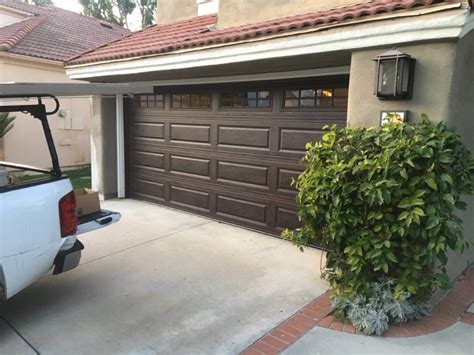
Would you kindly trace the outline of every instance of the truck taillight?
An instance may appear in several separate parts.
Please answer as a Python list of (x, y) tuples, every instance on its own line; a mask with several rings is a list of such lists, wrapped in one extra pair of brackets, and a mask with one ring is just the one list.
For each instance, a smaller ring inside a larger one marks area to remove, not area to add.
[(60, 225), (61, 227), (61, 237), (63, 238), (76, 233), (77, 229), (76, 203), (75, 195), (73, 191), (72, 191), (61, 198), (59, 202)]

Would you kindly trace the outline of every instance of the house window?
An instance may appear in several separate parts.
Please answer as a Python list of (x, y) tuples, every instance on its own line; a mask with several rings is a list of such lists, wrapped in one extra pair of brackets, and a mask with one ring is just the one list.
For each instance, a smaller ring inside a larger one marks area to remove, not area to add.
[(347, 108), (348, 102), (348, 88), (326, 88), (324, 89), (300, 89), (286, 90), (284, 93), (283, 107), (287, 109), (331, 109), (329, 108), (342, 109)]
[(225, 108), (243, 109), (244, 108), (263, 109), (267, 109), (271, 107), (271, 92), (268, 90), (261, 90), (257, 91), (248, 91), (228, 93), (222, 93), (220, 97), (220, 107)]
[(138, 108), (163, 108), (164, 106), (164, 95), (134, 95), (133, 100), (133, 107)]
[(211, 94), (172, 94), (172, 108), (179, 109), (207, 109), (211, 108)]

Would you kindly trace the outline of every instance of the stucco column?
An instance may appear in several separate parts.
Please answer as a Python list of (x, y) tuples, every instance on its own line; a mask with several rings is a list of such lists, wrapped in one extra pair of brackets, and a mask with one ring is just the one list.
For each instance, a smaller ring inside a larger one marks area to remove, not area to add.
[(117, 155), (116, 104), (116, 97), (94, 96), (92, 99), (93, 110), (91, 132), (91, 161), (92, 183), (92, 188), (98, 191), (103, 200), (117, 197)]
[[(457, 42), (430, 43), (398, 47), (398, 49), (412, 56), (417, 60), (415, 73), (413, 99), (400, 101), (380, 100), (373, 94), (375, 71), (375, 65), (371, 60), (391, 47), (383, 48), (376, 50), (357, 51), (352, 54), (349, 94), (348, 125), (352, 127), (363, 126), (379, 126), (380, 111), (400, 111), (409, 110), (409, 121), (414, 121), (420, 118), (421, 113), (426, 113), (433, 122), (445, 121), (450, 128), (455, 128), (462, 138), (467, 147), (474, 153), (474, 139), (472, 133), (474, 129), (474, 102), (471, 97), (474, 90), (474, 69), (471, 59), (474, 55), (474, 32)], [(455, 279), (466, 267), (474, 262), (474, 197), (470, 196), (462, 199), (468, 203), (467, 211), (456, 211), (457, 215), (464, 220), (464, 237), (472, 243), (470, 248), (462, 254), (449, 251), (447, 270), (451, 279)]]
[(124, 109), (123, 94), (116, 94), (116, 131), (117, 153), (117, 198), (125, 198), (125, 145), (124, 122)]

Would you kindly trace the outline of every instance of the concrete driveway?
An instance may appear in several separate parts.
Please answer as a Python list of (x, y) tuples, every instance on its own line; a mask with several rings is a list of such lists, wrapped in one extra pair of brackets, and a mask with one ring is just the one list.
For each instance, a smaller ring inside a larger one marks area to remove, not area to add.
[(43, 354), (102, 354), (106, 353), (137, 354), (161, 353), (170, 354), (217, 354), (238, 353), (326, 290), (328, 285), (320, 279), (319, 271), (320, 251), (311, 250), (301, 253), (289, 242), (185, 213), (131, 200), (115, 200), (104, 203), (104, 208), (120, 211), (123, 219), (114, 226), (80, 237), (86, 247), (81, 264), (77, 269), (58, 276), (47, 276), (7, 302), (0, 303), (0, 353), (10, 354), (39, 352)]

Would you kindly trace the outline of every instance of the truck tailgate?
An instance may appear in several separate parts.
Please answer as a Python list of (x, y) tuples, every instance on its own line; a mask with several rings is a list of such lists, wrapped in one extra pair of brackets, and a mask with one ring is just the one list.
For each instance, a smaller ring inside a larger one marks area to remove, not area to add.
[(78, 218), (78, 222), (77, 235), (86, 233), (106, 227), (120, 220), (121, 214), (117, 212), (105, 210), (101, 210), (101, 211), (86, 215)]

